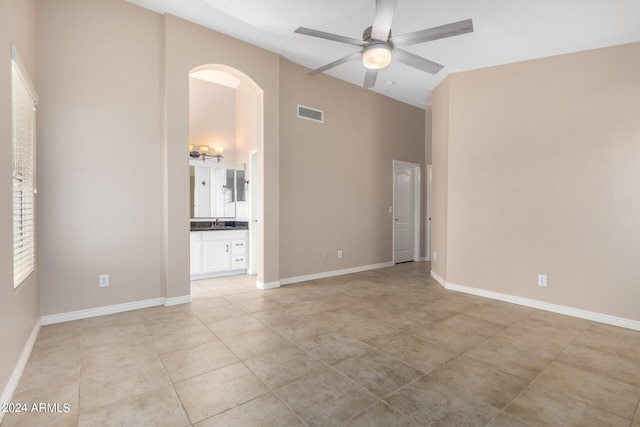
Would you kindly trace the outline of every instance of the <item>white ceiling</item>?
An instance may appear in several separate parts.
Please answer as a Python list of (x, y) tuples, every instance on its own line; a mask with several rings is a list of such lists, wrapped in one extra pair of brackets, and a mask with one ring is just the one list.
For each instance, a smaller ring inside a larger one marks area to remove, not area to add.
[[(444, 69), (434, 76), (402, 64), (394, 63), (379, 73), (374, 91), (422, 109), (431, 104), (430, 93), (435, 86), (450, 73), (597, 48), (640, 41), (640, 0), (399, 0), (392, 26), (393, 36), (471, 18), (475, 27), (472, 33), (407, 47), (408, 51), (445, 65)], [(300, 26), (360, 39), (365, 28), (371, 26), (376, 0), (127, 0), (160, 13), (168, 13), (277, 53), (293, 62), (313, 69), (334, 61), (360, 49), (353, 46), (293, 33)], [(365, 68), (356, 61), (333, 68), (327, 74), (360, 86), (364, 80)]]

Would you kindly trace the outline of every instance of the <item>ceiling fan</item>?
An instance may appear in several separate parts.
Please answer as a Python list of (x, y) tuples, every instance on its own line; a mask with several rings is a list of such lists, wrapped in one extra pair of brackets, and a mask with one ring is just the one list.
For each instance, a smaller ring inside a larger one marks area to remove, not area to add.
[(363, 87), (368, 88), (374, 87), (379, 69), (387, 67), (393, 60), (432, 74), (439, 72), (445, 66), (411, 53), (400, 48), (412, 45), (473, 32), (473, 24), (471, 19), (461, 21), (397, 36), (392, 36), (391, 25), (398, 0), (376, 0), (376, 8), (374, 16), (373, 25), (364, 30), (362, 40), (352, 38), (302, 27), (296, 28), (295, 33), (301, 34), (344, 43), (361, 47), (361, 51), (356, 52), (307, 73), (309, 75), (314, 75), (350, 61), (361, 59), (366, 68), (366, 72)]

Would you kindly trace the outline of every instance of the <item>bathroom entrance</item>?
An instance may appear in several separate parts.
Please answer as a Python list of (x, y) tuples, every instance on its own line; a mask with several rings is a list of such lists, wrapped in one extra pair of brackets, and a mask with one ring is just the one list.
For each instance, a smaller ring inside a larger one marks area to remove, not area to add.
[(260, 218), (255, 218), (255, 205), (260, 203), (258, 166), (250, 168), (252, 156), (257, 154), (263, 135), (263, 91), (247, 76), (233, 68), (221, 65), (204, 65), (191, 70), (189, 77), (189, 145), (188, 149), (190, 173), (189, 197), (190, 209), (190, 280), (196, 280), (234, 275), (257, 274), (260, 266), (256, 264), (259, 234), (254, 231)]

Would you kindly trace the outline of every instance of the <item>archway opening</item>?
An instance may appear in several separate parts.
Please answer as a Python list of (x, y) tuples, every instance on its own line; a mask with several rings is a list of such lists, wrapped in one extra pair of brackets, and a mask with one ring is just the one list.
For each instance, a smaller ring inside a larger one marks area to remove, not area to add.
[[(200, 223), (218, 220), (239, 223), (248, 223), (248, 238), (247, 263), (239, 269), (234, 265), (230, 274), (246, 273), (257, 276), (259, 282), (263, 274), (263, 265), (259, 262), (264, 244), (256, 226), (263, 221), (263, 165), (258, 163), (263, 158), (257, 154), (264, 145), (264, 122), (263, 91), (251, 78), (235, 68), (219, 64), (207, 64), (192, 69), (189, 73), (189, 117), (190, 185), (191, 223)], [(191, 277), (194, 278), (194, 265), (200, 278), (208, 276), (197, 269), (197, 262), (202, 263), (202, 257), (198, 260), (193, 251), (198, 249), (191, 245)], [(203, 176), (211, 180), (211, 190), (203, 191), (207, 183)], [(234, 189), (229, 188), (233, 181)]]

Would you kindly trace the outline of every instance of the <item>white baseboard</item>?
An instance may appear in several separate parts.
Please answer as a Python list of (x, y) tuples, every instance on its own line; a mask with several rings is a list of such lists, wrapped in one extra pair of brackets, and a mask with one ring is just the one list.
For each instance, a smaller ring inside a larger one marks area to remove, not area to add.
[[(38, 319), (31, 332), (26, 342), (21, 354), (9, 380), (4, 389), (0, 398), (0, 403), (10, 403), (12, 399), (28, 361), (39, 332), (41, 325), (40, 319)], [(0, 410), (0, 424), (1, 424), (4, 416), (4, 412)]]
[(430, 275), (442, 286), (446, 288), (446, 283), (442, 277), (441, 277), (436, 273), (432, 270), (431, 269)]
[(325, 278), (349, 274), (365, 271), (394, 266), (394, 262), (386, 262), (384, 263), (374, 264), (338, 270), (324, 272), (300, 276), (282, 279), (280, 281), (281, 285), (284, 285)]
[(256, 281), (256, 287), (263, 290), (274, 289), (280, 287), (281, 283), (280, 281), (270, 282), (266, 283), (258, 281)]
[(190, 280), (202, 280), (212, 278), (216, 278), (236, 275), (243, 274), (248, 274), (248, 269), (240, 269), (236, 270), (232, 270), (223, 272), (213, 273), (196, 274), (190, 276)]
[(179, 297), (165, 298), (164, 305), (167, 306), (171, 306), (183, 304), (192, 302), (192, 298), (190, 294), (182, 296)]
[(191, 302), (191, 295), (180, 296), (182, 297), (165, 298), (163, 297), (126, 303), (76, 311), (44, 316), (41, 317), (41, 325), (47, 325), (82, 319), (95, 317), (135, 310), (164, 305), (169, 306)]
[(432, 271), (431, 274), (437, 281), (447, 289), (483, 297), (502, 301), (561, 314), (593, 321), (634, 330), (640, 331), (640, 321), (633, 320), (609, 315), (555, 304), (537, 300), (491, 291), (446, 282), (440, 277)]

